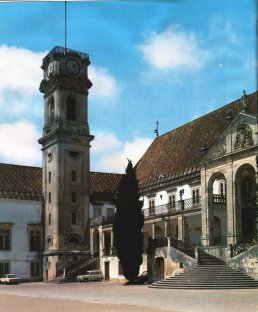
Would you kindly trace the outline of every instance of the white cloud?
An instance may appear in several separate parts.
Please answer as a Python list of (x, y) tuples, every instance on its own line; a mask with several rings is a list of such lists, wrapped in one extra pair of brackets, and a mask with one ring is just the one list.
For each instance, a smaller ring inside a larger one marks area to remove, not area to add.
[(92, 154), (91, 158), (94, 165), (94, 170), (108, 172), (124, 173), (125, 169), (127, 165), (127, 159), (132, 160), (134, 166), (142, 156), (153, 140), (149, 138), (135, 138), (131, 141), (123, 143), (116, 138), (114, 134), (108, 133), (104, 134), (100, 132), (100, 135), (96, 134), (96, 145), (92, 141)]
[(96, 153), (105, 152), (119, 148), (122, 144), (115, 135), (111, 133), (101, 132), (97, 132), (94, 139), (91, 144), (92, 148), (92, 152)]
[(210, 31), (209, 35), (211, 39), (216, 40), (217, 45), (218, 44), (222, 44), (224, 45), (229, 43), (234, 44), (238, 44), (238, 38), (234, 30), (234, 28), (231, 22), (221, 15), (217, 15), (211, 20), (210, 25)]
[(46, 55), (46, 52), (41, 52), (37, 53), (30, 50), (14, 47), (9, 47), (5, 45), (0, 45), (0, 69), (1, 73), (0, 80), (0, 92), (3, 92), (5, 90), (13, 90), (20, 93), (25, 96), (28, 96), (35, 92), (39, 92), (38, 90), (40, 82), (42, 78), (42, 70), (40, 67), (42, 62), (42, 58)]
[(35, 125), (25, 120), (14, 123), (5, 123), (0, 125), (0, 160), (10, 163), (28, 165), (36, 165), (40, 164), (41, 160), (41, 155), (40, 146), (37, 142), (41, 135), (37, 130)]
[[(39, 86), (43, 77), (43, 73), (41, 68), (42, 60), (48, 52), (34, 52), (30, 50), (13, 46), (0, 45), (0, 101), (1, 115), (10, 118), (14, 117), (27, 118), (29, 114), (33, 119), (39, 112), (42, 114), (43, 102), (43, 98), (39, 91)], [(118, 93), (118, 85), (116, 80), (113, 76), (109, 74), (107, 69), (99, 67), (89, 66), (89, 76), (93, 83), (92, 91), (92, 95), (99, 98), (114, 98)]]
[(200, 48), (198, 41), (194, 33), (188, 33), (181, 30), (178, 25), (171, 25), (161, 33), (153, 33), (148, 37), (147, 37), (142, 45), (138, 46), (138, 49), (142, 52), (144, 61), (154, 68), (162, 70), (196, 70), (202, 68), (206, 62), (209, 56), (209, 52)]
[(113, 76), (109, 74), (107, 69), (105, 68), (93, 66), (91, 66), (93, 65), (89, 66), (89, 79), (92, 81), (93, 85), (91, 92), (92, 96), (99, 97), (109, 98), (113, 98), (117, 96), (119, 92), (118, 84), (116, 80)]
[[(39, 89), (39, 85), (43, 75), (42, 70), (40, 67), (42, 63), (42, 59), (46, 54), (48, 52), (34, 52), (30, 50), (12, 46), (0, 45), (0, 105), (2, 114), (9, 117), (18, 116), (22, 116), (27, 111), (32, 115), (35, 109), (34, 104), (32, 108), (32, 101), (38, 105), (43, 105), (42, 98), (38, 90)], [(37, 97), (39, 100), (34, 101)]]

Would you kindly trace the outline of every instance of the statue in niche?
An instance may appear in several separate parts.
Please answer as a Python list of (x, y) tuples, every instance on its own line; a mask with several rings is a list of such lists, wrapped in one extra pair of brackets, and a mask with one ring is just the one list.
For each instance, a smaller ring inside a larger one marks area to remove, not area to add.
[(252, 146), (254, 142), (253, 141), (252, 135), (252, 131), (249, 125), (243, 123), (239, 125), (236, 132), (236, 140), (234, 144), (234, 146), (235, 150)]
[(222, 144), (222, 146), (221, 144), (213, 154), (212, 157), (215, 158), (221, 157), (225, 155), (226, 153), (226, 144)]

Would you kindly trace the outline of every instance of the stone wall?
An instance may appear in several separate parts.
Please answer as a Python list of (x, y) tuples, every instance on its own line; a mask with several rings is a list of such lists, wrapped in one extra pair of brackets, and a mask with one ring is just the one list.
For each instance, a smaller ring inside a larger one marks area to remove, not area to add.
[(256, 280), (258, 280), (258, 245), (255, 245), (248, 250), (228, 260), (228, 265), (233, 268), (238, 270), (250, 276)]

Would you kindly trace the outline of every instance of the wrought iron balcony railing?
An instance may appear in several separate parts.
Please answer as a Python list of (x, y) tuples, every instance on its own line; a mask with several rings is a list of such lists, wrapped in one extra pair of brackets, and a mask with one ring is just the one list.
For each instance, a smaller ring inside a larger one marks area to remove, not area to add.
[(174, 212), (181, 212), (187, 210), (197, 209), (201, 207), (201, 197), (194, 197), (196, 198), (191, 198), (184, 200), (180, 200), (176, 202), (165, 204), (162, 205), (149, 208), (143, 210), (144, 216), (145, 218), (149, 218), (155, 216), (164, 216), (169, 215)]
[(90, 226), (95, 226), (102, 225), (113, 224), (114, 220), (114, 216), (103, 217), (102, 215), (102, 217), (92, 218), (90, 221)]
[(226, 195), (221, 195), (213, 194), (213, 203), (226, 204)]

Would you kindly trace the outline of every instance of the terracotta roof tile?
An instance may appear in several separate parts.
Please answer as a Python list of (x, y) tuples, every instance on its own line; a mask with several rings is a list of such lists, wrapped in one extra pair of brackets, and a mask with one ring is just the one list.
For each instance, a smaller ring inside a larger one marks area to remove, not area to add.
[(42, 168), (16, 165), (8, 164), (0, 164), (0, 191), (12, 192), (25, 193), (29, 193), (42, 194)]
[[(201, 149), (202, 145), (205, 144), (207, 148), (211, 147), (228, 125), (226, 118), (227, 113), (231, 112), (234, 119), (242, 109), (242, 103), (240, 99), (212, 112), (182, 126), (156, 138), (139, 161), (137, 165), (137, 175), (141, 185), (156, 179), (161, 175), (165, 175), (178, 174), (184, 172), (189, 169), (193, 170), (197, 168), (203, 156)], [(250, 113), (256, 114), (257, 91), (247, 97), (246, 101), (250, 104)]]
[[(42, 168), (36, 167), (24, 166), (8, 164), (0, 164), (0, 194), (9, 194), (9, 197), (22, 198), (27, 194), (36, 194), (40, 196), (42, 195)], [(122, 175), (120, 174), (109, 173), (91, 172), (90, 175), (90, 194), (96, 199), (105, 199), (110, 200), (113, 198), (109, 194), (113, 194), (119, 183), (121, 179)]]
[(114, 193), (118, 186), (120, 182), (123, 175), (121, 174), (107, 173), (95, 172), (91, 172), (90, 175), (90, 195), (93, 200), (107, 200), (112, 201)]

